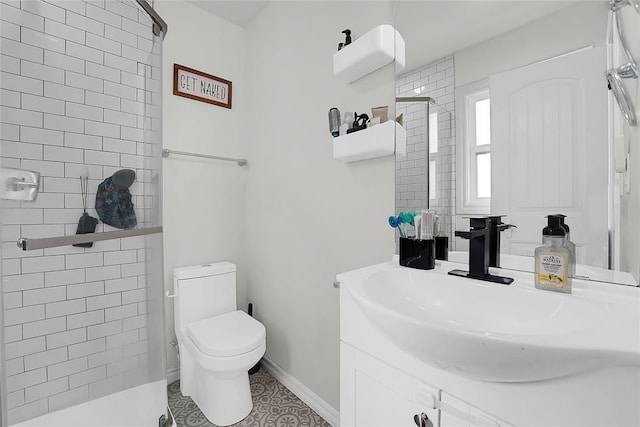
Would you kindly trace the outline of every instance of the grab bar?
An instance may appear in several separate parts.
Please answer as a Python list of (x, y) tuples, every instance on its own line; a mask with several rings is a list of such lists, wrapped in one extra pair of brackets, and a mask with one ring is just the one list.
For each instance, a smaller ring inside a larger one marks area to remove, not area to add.
[(162, 149), (162, 156), (166, 158), (173, 154), (188, 156), (205, 158), (219, 160), (236, 162), (239, 166), (243, 166), (247, 165), (248, 161), (242, 158), (233, 158), (217, 156), (201, 154), (186, 152), (167, 149)]
[(100, 241), (139, 236), (161, 233), (163, 229), (161, 225), (156, 227), (150, 227), (127, 230), (116, 231), (97, 233), (92, 233), (53, 237), (47, 238), (20, 238), (17, 242), (18, 247), (24, 251), (74, 245), (74, 244), (89, 243)]

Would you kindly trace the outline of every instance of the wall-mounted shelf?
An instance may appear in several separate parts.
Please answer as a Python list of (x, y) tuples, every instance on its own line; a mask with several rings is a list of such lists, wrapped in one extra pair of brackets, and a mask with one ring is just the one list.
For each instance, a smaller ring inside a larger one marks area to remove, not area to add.
[(352, 162), (386, 156), (395, 154), (401, 157), (406, 156), (406, 132), (404, 128), (396, 122), (392, 120), (388, 120), (387, 122), (370, 128), (333, 138), (333, 155), (334, 159), (342, 160), (348, 162)]
[(395, 60), (396, 73), (403, 70), (405, 65), (405, 42), (401, 35), (391, 25), (385, 24), (374, 28), (351, 43), (333, 55), (334, 76), (348, 83), (352, 82), (386, 65)]

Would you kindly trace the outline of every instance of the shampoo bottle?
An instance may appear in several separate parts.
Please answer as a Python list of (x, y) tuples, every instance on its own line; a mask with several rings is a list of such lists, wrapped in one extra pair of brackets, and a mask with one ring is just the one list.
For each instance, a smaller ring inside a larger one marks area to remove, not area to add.
[(560, 224), (564, 229), (566, 234), (565, 237), (565, 245), (570, 252), (569, 273), (569, 277), (575, 277), (576, 261), (576, 245), (571, 241), (570, 236), (570, 228), (565, 222), (566, 215), (559, 214), (554, 215), (559, 218)]
[(560, 217), (553, 215), (547, 216), (548, 224), (543, 230), (543, 245), (535, 249), (535, 287), (539, 289), (549, 290), (566, 293), (571, 293), (571, 279), (569, 275), (570, 252), (565, 245), (566, 232), (560, 222)]

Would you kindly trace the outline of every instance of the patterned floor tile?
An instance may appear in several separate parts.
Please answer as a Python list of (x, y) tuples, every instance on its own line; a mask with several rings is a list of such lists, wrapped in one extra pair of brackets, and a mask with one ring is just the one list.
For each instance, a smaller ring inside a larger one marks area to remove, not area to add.
[[(258, 372), (250, 376), (250, 384), (253, 401), (253, 410), (245, 419), (233, 425), (239, 427), (331, 427), (328, 423), (271, 375), (263, 367)], [(168, 398), (170, 407), (177, 423), (178, 427), (216, 427), (203, 414), (191, 398), (183, 396), (180, 392), (180, 382), (176, 381), (168, 386)]]

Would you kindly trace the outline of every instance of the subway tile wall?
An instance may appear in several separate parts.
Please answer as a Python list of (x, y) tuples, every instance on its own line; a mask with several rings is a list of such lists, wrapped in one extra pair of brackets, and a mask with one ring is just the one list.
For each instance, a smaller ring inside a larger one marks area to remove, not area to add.
[(427, 158), (436, 163), (436, 198), (429, 201), (429, 205), (441, 218), (442, 234), (449, 236), (450, 250), (454, 249), (455, 242), (453, 238), (455, 207), (455, 85), (454, 55), (449, 55), (424, 66), (401, 75), (396, 78), (396, 96), (410, 97), (421, 96), (431, 96), (439, 105), (429, 107), (431, 113), (438, 111), (438, 152), (428, 155), (426, 117), (425, 103), (405, 103), (397, 104), (397, 114), (403, 114), (403, 125), (407, 131), (407, 159), (396, 161), (396, 211), (424, 209), (427, 205)]
[[(6, 362), (8, 419), (11, 424), (133, 386), (149, 380), (149, 359), (153, 345), (149, 343), (148, 298), (150, 280), (159, 281), (146, 269), (147, 262), (158, 261), (160, 252), (147, 246), (143, 237), (98, 242), (91, 248), (62, 247), (24, 252), (15, 245), (19, 237), (40, 238), (74, 234), (83, 209), (79, 175), (89, 174), (88, 213), (96, 218), (95, 195), (98, 184), (121, 168), (135, 169), (137, 177), (131, 189), (139, 226), (159, 225), (160, 121), (160, 40), (152, 34), (152, 22), (133, 0), (69, 0), (65, 1), (9, 0), (0, 2), (1, 165), (41, 172), (41, 192), (35, 202), (2, 202), (2, 260)], [(116, 230), (100, 223), (95, 232)]]

